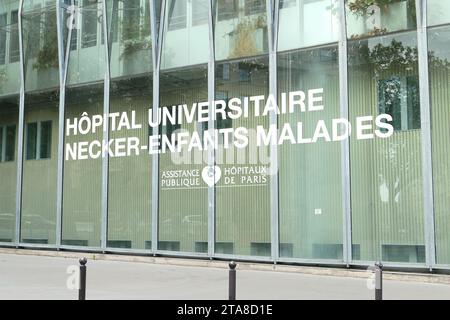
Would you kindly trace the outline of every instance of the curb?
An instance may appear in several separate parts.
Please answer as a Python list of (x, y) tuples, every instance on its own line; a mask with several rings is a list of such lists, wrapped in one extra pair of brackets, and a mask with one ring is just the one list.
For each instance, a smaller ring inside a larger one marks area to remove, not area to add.
[[(33, 250), (10, 248), (0, 248), (0, 254), (11, 254), (25, 256), (34, 256), (54, 258), (79, 259), (83, 257), (93, 261), (109, 261), (139, 263), (143, 263), (159, 265), (167, 265), (183, 267), (196, 267), (211, 268), (228, 269), (228, 261), (210, 260), (192, 259), (164, 257), (124, 255), (97, 253), (89, 253), (65, 251), (55, 251)], [(319, 276), (344, 277), (366, 279), (368, 278), (368, 270), (345, 269), (325, 267), (286, 265), (256, 263), (250, 262), (238, 262), (238, 269), (242, 271), (253, 271), (291, 273)], [(383, 277), (385, 280), (409, 282), (419, 282), (433, 284), (443, 284), (450, 285), (450, 275), (412, 273), (388, 271), (383, 271)]]

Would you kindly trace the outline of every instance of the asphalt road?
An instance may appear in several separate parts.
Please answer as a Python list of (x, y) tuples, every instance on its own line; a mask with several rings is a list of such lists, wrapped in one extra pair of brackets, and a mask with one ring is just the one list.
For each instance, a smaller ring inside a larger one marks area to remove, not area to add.
[[(134, 262), (124, 262), (92, 260), (88, 262), (87, 283), (87, 299), (161, 299), (180, 300), (227, 299), (228, 281), (228, 270), (210, 267), (190, 267)], [(373, 299), (375, 293), (367, 287), (367, 280), (363, 278), (338, 277), (269, 271), (238, 270), (237, 279), (237, 299), (327, 299)], [(67, 268), (72, 265), (77, 265), (77, 260), (72, 258), (48, 257), (8, 254), (0, 254), (0, 299), (77, 299), (77, 291), (69, 290), (66, 284), (68, 280)], [(389, 299), (450, 299), (450, 285), (396, 281), (384, 281), (384, 298)]]

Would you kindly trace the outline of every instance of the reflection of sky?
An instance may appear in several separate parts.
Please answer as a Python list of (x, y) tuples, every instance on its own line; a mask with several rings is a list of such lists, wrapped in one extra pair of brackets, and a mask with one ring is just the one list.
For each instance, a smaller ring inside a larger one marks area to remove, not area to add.
[(428, 21), (429, 25), (437, 25), (450, 22), (450, 1), (448, 0), (428, 0), (427, 15), (428, 13)]
[(442, 27), (429, 30), (428, 34), (429, 42), (429, 50), (434, 52), (435, 56), (444, 59), (448, 59), (450, 62), (450, 26), (445, 26), (447, 27)]
[(297, 1), (289, 2), (285, 1), (284, 7), (280, 7), (278, 49), (281, 51), (298, 48), (333, 42), (337, 41), (339, 36), (339, 21), (336, 8), (338, 4), (338, 0), (304, 0), (296, 2)]

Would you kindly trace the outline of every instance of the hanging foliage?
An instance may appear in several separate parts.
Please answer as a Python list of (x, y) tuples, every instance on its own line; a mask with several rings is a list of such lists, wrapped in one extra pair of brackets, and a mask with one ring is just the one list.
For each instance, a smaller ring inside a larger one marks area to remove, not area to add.
[(241, 19), (237, 25), (232, 33), (234, 37), (234, 48), (229, 58), (236, 58), (238, 57), (255, 55), (260, 53), (257, 47), (255, 39), (255, 32), (259, 29), (265, 29), (267, 25), (266, 17), (264, 15), (260, 15), (256, 18), (245, 18)]
[[(395, 71), (400, 69), (408, 71), (416, 69), (418, 65), (419, 56), (417, 47), (406, 46), (400, 41), (393, 39), (389, 45), (379, 44), (370, 49), (366, 43), (362, 44), (357, 47), (359, 59), (365, 64), (371, 66), (376, 73), (379, 73), (390, 70)], [(444, 59), (437, 57), (433, 51), (429, 51), (428, 55), (429, 65), (429, 69), (446, 69), (450, 70), (450, 62), (446, 58)]]
[[(375, 6), (379, 8), (379, 12), (382, 16), (387, 14), (393, 9), (392, 5), (402, 3), (406, 3), (407, 22), (407, 26), (405, 26), (405, 29), (415, 26), (416, 16), (415, 0), (355, 0), (348, 3), (348, 8), (351, 13), (355, 15), (363, 18), (367, 18), (374, 15), (377, 11), (372, 8)], [(364, 34), (356, 34), (349, 37), (352, 39), (356, 39), (369, 36), (375, 36), (382, 35), (395, 30), (390, 30), (386, 27), (381, 27), (374, 26), (371, 30), (367, 30)]]
[(46, 43), (39, 51), (37, 55), (36, 61), (37, 62), (33, 64), (33, 68), (37, 70), (42, 70), (54, 68), (58, 68), (59, 65), (58, 60), (58, 52), (57, 41), (51, 41), (50, 43)]
[(150, 18), (146, 16), (146, 12), (141, 8), (139, 8), (139, 12), (134, 17), (126, 16), (122, 17), (121, 21), (122, 31), (122, 51), (120, 57), (121, 60), (127, 58), (125, 57), (130, 56), (137, 52), (144, 50), (150, 50), (152, 46), (152, 41), (150, 31)]
[(386, 11), (388, 10), (390, 5), (395, 3), (399, 3), (405, 0), (355, 0), (353, 1), (348, 3), (348, 7), (351, 12), (357, 15), (361, 16), (365, 16), (372, 13), (367, 10), (372, 6), (378, 6), (381, 10), (382, 11)]
[[(41, 14), (45, 16), (45, 21), (41, 21), (41, 30), (44, 30), (44, 43), (35, 55), (31, 51), (29, 57), (36, 56), (36, 61), (33, 65), (33, 69), (40, 71), (59, 67), (58, 52), (58, 47), (56, 15), (56, 11), (52, 10)], [(32, 51), (33, 43), (31, 43), (37, 39), (28, 39), (28, 46), (27, 50)], [(31, 37), (34, 35), (31, 29), (29, 34), (25, 36)], [(29, 27), (32, 27), (31, 21)]]

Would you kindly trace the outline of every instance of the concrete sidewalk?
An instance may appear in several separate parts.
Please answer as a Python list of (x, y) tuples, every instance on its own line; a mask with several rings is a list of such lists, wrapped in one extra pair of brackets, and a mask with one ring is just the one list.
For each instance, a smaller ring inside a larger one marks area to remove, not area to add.
[[(191, 261), (192, 265), (176, 265), (164, 263), (142, 263), (138, 257), (128, 259), (132, 261), (93, 260), (94, 255), (87, 255), (90, 259), (88, 263), (87, 286), (87, 299), (192, 299), (196, 300), (211, 299), (227, 299), (228, 273), (225, 262), (214, 263), (210, 266), (203, 266), (195, 261)], [(374, 292), (367, 288), (368, 273), (364, 271), (352, 271), (345, 274), (339, 270), (335, 270), (336, 276), (326, 274), (326, 268), (312, 268), (309, 273), (272, 271), (255, 270), (250, 265), (240, 264), (237, 277), (237, 299), (373, 299)], [(77, 292), (68, 290), (65, 285), (69, 276), (66, 272), (68, 266), (77, 265), (80, 254), (66, 254), (62, 257), (42, 256), (52, 254), (27, 251), (16, 255), (13, 250), (2, 250), (0, 254), (0, 299), (77, 299)], [(450, 285), (444, 283), (449, 281), (449, 276), (439, 276), (431, 282), (429, 276), (393, 276), (387, 272), (384, 287), (384, 299), (450, 299)], [(408, 281), (389, 280), (389, 278), (406, 280)], [(181, 264), (182, 260), (171, 259)]]

